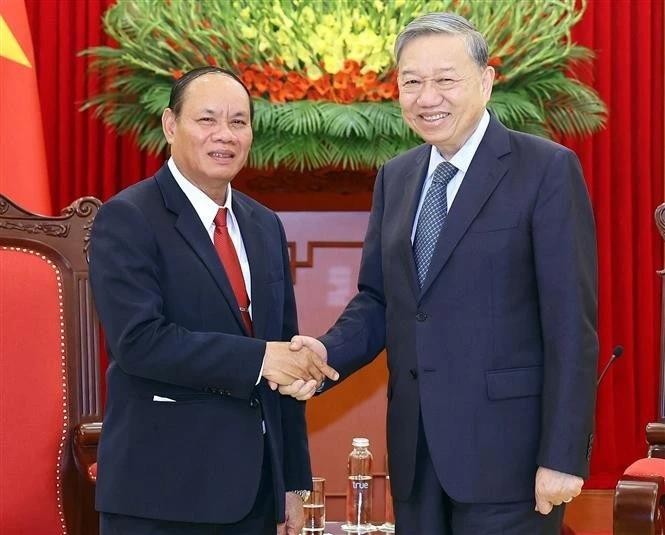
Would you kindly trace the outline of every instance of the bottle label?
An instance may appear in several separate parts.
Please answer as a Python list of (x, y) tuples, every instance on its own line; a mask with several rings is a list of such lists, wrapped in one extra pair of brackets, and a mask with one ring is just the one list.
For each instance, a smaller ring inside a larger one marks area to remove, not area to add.
[(342, 528), (348, 531), (363, 532), (371, 528), (372, 500), (372, 476), (364, 475), (348, 476), (346, 511), (346, 523)]

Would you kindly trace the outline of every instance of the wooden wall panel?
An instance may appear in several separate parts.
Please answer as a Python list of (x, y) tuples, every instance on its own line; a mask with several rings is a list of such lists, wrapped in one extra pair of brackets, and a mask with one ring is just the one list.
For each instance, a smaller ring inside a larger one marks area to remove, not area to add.
[[(386, 442), (385, 437), (386, 393), (387, 374), (385, 356), (381, 355), (372, 363), (332, 390), (307, 402), (307, 415), (311, 454), (314, 474), (326, 478), (327, 512), (329, 520), (337, 520), (343, 518), (346, 487), (346, 462), (353, 436), (362, 436), (370, 438), (370, 448), (374, 457), (374, 472), (376, 476), (373, 495), (375, 521), (383, 522), (385, 461)], [(298, 305), (300, 332), (317, 336), (324, 333), (335, 321), (344, 307), (357, 291), (356, 287), (362, 244), (368, 221), (368, 212), (284, 212), (279, 214), (284, 223), (290, 246), (291, 260), (294, 266), (296, 296)]]

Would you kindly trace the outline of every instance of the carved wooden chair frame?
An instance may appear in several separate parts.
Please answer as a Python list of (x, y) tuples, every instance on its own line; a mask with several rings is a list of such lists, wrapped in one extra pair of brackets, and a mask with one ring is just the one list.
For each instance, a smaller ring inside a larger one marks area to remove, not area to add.
[(62, 301), (64, 328), (62, 358), (65, 364), (63, 399), (68, 409), (63, 431), (64, 443), (58, 464), (61, 498), (60, 504), (63, 533), (89, 535), (97, 532), (97, 516), (94, 510), (94, 486), (89, 467), (96, 461), (96, 446), (101, 428), (102, 406), (102, 394), (100, 389), (99, 326), (88, 282), (88, 250), (91, 226), (101, 202), (91, 196), (79, 199), (63, 210), (60, 216), (44, 216), (30, 213), (0, 194), (0, 248), (33, 253), (53, 264), (62, 284)]

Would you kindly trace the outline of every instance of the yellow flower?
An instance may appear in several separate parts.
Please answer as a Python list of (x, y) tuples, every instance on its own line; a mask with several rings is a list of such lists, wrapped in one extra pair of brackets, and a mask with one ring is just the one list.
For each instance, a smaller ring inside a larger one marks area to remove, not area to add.
[(304, 63), (308, 63), (311, 62), (311, 54), (309, 50), (303, 46), (301, 42), (297, 42), (295, 48), (295, 52), (298, 59)]
[(391, 64), (391, 55), (387, 52), (383, 51), (383, 52), (372, 54), (368, 56), (365, 60), (365, 64), (361, 70), (363, 74), (367, 72), (372, 71), (379, 73), (383, 72), (387, 66)]
[(340, 50), (337, 54), (328, 54), (323, 56), (324, 67), (327, 72), (333, 74), (338, 72), (343, 69), (344, 59), (342, 55)]
[(365, 15), (359, 15), (356, 17), (354, 17), (354, 21), (355, 27), (358, 31), (363, 30), (368, 27), (370, 26), (370, 22), (367, 16)]
[(394, 6), (395, 4), (395, 8), (399, 8), (403, 6), (404, 5), (406, 0), (393, 0), (395, 1)]
[(297, 70), (299, 66), (299, 63), (297, 58), (288, 52), (282, 52), (280, 57), (286, 66), (287, 67), (292, 70)]
[(259, 42), (258, 48), (261, 53), (265, 52), (266, 50), (270, 49), (270, 44), (264, 39), (260, 39)]
[(312, 80), (316, 80), (320, 79), (323, 75), (323, 73), (320, 68), (316, 65), (312, 64), (308, 64), (305, 68), (305, 72), (306, 72), (308, 78)]
[(239, 14), (241, 18), (245, 20), (249, 20), (251, 16), (251, 11), (249, 7), (246, 7), (240, 11)]
[(249, 39), (253, 39), (257, 37), (258, 34), (257, 29), (251, 26), (242, 26), (241, 29), (241, 34), (243, 38)]
[(380, 0), (375, 0), (374, 2), (374, 6), (375, 8), (379, 13), (383, 11), (385, 7), (382, 1)]
[(331, 27), (336, 25), (337, 21), (335, 17), (333, 15), (329, 14), (325, 14), (322, 18), (322, 25), (327, 27)]
[(316, 20), (316, 17), (314, 11), (310, 6), (307, 6), (302, 9), (301, 14), (303, 21), (309, 24), (313, 24)]

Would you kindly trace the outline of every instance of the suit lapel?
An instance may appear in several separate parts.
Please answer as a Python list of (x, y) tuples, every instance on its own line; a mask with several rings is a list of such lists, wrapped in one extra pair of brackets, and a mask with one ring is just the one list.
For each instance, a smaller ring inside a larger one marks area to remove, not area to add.
[(399, 218), (399, 228), (398, 248), (403, 261), (406, 272), (406, 278), (415, 298), (417, 298), (420, 292), (418, 285), (416, 269), (411, 240), (411, 233), (423, 185), (426, 178), (431, 145), (424, 145), (415, 157), (413, 164), (405, 171), (402, 183), (404, 188), (402, 197), (405, 202), (400, 203), (401, 211)]
[(427, 275), (420, 293), (421, 299), (445, 265), (456, 247), (508, 169), (507, 163), (499, 158), (510, 151), (507, 129), (491, 116), (487, 130), (474, 156), (454, 201), (438, 240)]
[(180, 188), (165, 164), (156, 175), (156, 179), (164, 198), (166, 208), (177, 215), (175, 227), (194, 252), (202, 261), (212, 276), (228, 304), (239, 326), (246, 332), (240, 313), (237, 302), (230, 283), (212, 242), (197, 213), (185, 195)]
[(251, 279), (251, 294), (250, 298), (252, 311), (252, 321), (255, 337), (260, 338), (264, 336), (269, 319), (270, 308), (269, 295), (267, 291), (267, 272), (266, 267), (268, 263), (265, 258), (266, 253), (269, 249), (266, 241), (269, 231), (263, 228), (252, 215), (253, 207), (238, 195), (233, 195), (233, 210), (239, 226), (249, 263)]

